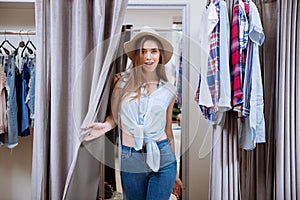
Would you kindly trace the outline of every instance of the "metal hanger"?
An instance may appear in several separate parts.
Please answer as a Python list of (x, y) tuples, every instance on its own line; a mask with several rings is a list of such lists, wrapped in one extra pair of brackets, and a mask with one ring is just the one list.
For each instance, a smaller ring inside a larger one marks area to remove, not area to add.
[(0, 53), (3, 54), (1, 50), (2, 48), (3, 50), (5, 53), (5, 54), (9, 55), (10, 53), (10, 52), (6, 47), (5, 49), (4, 44), (8, 43), (7, 44), (11, 47), (12, 47), (14, 52), (16, 49), (16, 47), (12, 44), (11, 43), (8, 39), (7, 41), (6, 34), (5, 32), (4, 37), (4, 41), (1, 43), (0, 48)]
[(22, 30), (20, 30), (19, 35), (21, 39), (21, 41), (19, 43), (19, 47), (22, 48), (25, 46), (25, 42), (24, 42), (21, 34)]
[(208, 8), (209, 4), (210, 6), (211, 1), (212, 0), (207, 0), (206, 8)]
[[(21, 56), (22, 58), (24, 55), (24, 53), (26, 49), (27, 49), (27, 50), (29, 54), (33, 54), (35, 52), (33, 51), (37, 49), (36, 48), (32, 41), (30, 39), (28, 34), (29, 30), (27, 33), (28, 40), (25, 45), (22, 51)], [(27, 45), (31, 45), (34, 50), (33, 50)]]

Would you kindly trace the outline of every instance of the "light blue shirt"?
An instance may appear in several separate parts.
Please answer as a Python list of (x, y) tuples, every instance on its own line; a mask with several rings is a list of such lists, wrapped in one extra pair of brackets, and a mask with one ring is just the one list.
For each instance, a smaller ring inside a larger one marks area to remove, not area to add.
[[(245, 118), (242, 126), (240, 137), (240, 145), (242, 149), (250, 150), (256, 147), (256, 143), (260, 143), (265, 142), (265, 129), (264, 108), (263, 93), (263, 89), (259, 56), (259, 46), (263, 44), (265, 37), (258, 10), (255, 4), (250, 0), (249, 5), (250, 12), (249, 15), (250, 28), (249, 26), (249, 36), (251, 44), (248, 49), (247, 56), (247, 60), (246, 64), (251, 66), (247, 66), (245, 67), (252, 70), (251, 84), (246, 84), (251, 87), (250, 100), (250, 110), (249, 117)], [(246, 77), (248, 72), (246, 70)]]
[(166, 115), (167, 109), (169, 105), (174, 97), (176, 93), (176, 88), (171, 83), (160, 80), (158, 88), (150, 94), (148, 95), (144, 84), (141, 89), (141, 95), (139, 99), (131, 97), (137, 96), (135, 92), (129, 95), (122, 100), (120, 108), (120, 118), (122, 123), (127, 129), (134, 137), (134, 146), (135, 150), (140, 150), (143, 148), (143, 144), (146, 143), (147, 156), (146, 161), (148, 165), (152, 170), (156, 172), (159, 170), (160, 162), (160, 151), (157, 145), (156, 141), (163, 136), (165, 132), (166, 122)]
[(218, 117), (217, 124), (222, 125), (224, 121), (225, 118), (222, 113), (231, 109), (231, 95), (230, 74), (229, 58), (230, 56), (230, 25), (228, 15), (228, 11), (226, 3), (224, 0), (221, 0), (220, 3), (220, 58), (220, 64), (219, 68), (220, 74), (219, 72), (220, 79), (219, 96), (219, 100), (218, 104), (219, 112)]

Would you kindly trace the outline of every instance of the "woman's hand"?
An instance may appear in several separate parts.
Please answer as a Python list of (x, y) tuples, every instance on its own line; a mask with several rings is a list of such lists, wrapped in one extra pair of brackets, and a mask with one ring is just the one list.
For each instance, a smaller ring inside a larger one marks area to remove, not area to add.
[(111, 124), (106, 122), (102, 123), (93, 123), (88, 125), (85, 129), (86, 130), (91, 129), (83, 138), (84, 141), (88, 141), (93, 140), (102, 136), (108, 131), (111, 130)]
[(173, 194), (175, 195), (178, 200), (181, 194), (182, 189), (184, 189), (184, 188), (183, 184), (178, 175), (178, 174), (177, 172), (175, 183), (173, 188), (172, 193)]

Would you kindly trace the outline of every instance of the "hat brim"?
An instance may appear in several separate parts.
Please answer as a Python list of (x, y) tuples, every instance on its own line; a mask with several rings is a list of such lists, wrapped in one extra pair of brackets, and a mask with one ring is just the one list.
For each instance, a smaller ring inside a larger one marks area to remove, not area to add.
[(169, 41), (158, 34), (154, 32), (153, 32), (144, 31), (137, 34), (129, 41), (124, 43), (124, 50), (128, 57), (133, 61), (135, 56), (135, 50), (140, 48), (136, 46), (136, 41), (145, 36), (151, 36), (157, 39), (162, 45), (162, 50), (164, 51), (165, 59), (165, 63), (169, 62), (173, 54), (173, 48), (172, 44)]

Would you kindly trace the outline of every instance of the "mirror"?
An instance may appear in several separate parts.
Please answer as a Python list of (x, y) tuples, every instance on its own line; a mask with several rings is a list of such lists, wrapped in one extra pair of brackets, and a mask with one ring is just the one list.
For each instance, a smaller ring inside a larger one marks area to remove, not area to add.
[[(125, 19), (123, 24), (130, 28), (130, 33), (132, 37), (139, 32), (141, 27), (146, 26), (152, 27), (160, 34), (169, 40), (173, 44), (174, 52), (171, 60), (166, 66), (166, 70), (168, 79), (177, 89), (177, 99), (173, 111), (173, 121), (172, 126), (175, 142), (175, 153), (177, 161), (177, 168), (181, 178), (186, 188), (188, 183), (188, 175), (187, 171), (188, 167), (188, 156), (185, 154), (188, 146), (188, 135), (183, 133), (187, 133), (187, 114), (185, 113), (187, 109), (187, 100), (183, 97), (187, 97), (188, 63), (186, 58), (188, 58), (187, 35), (188, 20), (187, 15), (188, 4), (182, 4), (136, 3), (128, 3)], [(107, 189), (110, 187), (117, 191), (115, 192), (120, 198), (122, 191), (120, 177), (120, 172), (118, 169), (118, 156), (114, 155), (114, 161), (106, 161), (107, 164), (115, 161), (116, 170), (106, 167), (105, 172), (105, 183), (109, 185)], [(183, 190), (182, 199), (187, 199), (187, 191)], [(111, 159), (113, 156), (105, 154), (107, 159)], [(113, 151), (117, 154), (118, 150), (116, 149)], [(111, 152), (111, 150), (106, 149), (106, 152)], [(131, 62), (127, 62), (127, 66), (129, 66)], [(118, 199), (115, 194), (113, 198)]]

